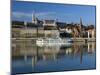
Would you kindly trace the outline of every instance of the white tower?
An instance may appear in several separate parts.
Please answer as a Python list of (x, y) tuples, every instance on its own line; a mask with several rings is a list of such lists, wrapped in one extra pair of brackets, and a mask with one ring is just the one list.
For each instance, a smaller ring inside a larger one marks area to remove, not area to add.
[(35, 15), (35, 13), (33, 13), (32, 16), (32, 23), (37, 24), (37, 19)]
[(82, 18), (80, 18), (80, 27), (82, 31), (82, 24), (83, 26), (82, 22)]

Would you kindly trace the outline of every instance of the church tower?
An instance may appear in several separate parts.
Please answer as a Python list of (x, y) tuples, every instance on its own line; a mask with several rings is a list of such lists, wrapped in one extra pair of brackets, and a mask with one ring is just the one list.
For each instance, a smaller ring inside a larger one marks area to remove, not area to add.
[(82, 25), (82, 18), (80, 18), (79, 30), (79, 37), (82, 37), (83, 28), (82, 27), (83, 23)]
[(32, 23), (37, 24), (37, 19), (34, 12), (33, 14), (32, 12)]
[(83, 26), (82, 19), (82, 18), (80, 18), (80, 27), (82, 30), (82, 24)]
[(80, 18), (80, 24), (82, 27), (82, 18)]

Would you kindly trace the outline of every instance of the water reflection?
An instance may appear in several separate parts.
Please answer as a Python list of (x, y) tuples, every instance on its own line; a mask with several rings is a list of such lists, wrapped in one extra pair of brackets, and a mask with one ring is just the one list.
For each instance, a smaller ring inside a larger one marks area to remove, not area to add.
[(95, 42), (83, 43), (81, 42), (77, 43), (73, 43), (69, 45), (65, 45), (61, 46), (58, 45), (54, 46), (41, 46), (43, 47), (38, 46), (35, 44), (35, 40), (29, 41), (31, 40), (26, 41), (18, 40), (19, 41), (14, 41), (12, 45), (12, 73), (23, 73), (36, 72), (40, 72), (57, 71), (69, 70), (86, 69), (91, 69), (95, 68), (95, 51), (96, 47)]

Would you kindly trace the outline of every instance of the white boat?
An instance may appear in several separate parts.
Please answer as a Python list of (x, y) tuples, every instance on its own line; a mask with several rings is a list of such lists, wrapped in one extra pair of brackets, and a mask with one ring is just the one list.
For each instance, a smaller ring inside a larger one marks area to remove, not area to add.
[(68, 39), (64, 40), (66, 39), (56, 38), (46, 38), (42, 39), (44, 38), (38, 38), (40, 39), (36, 40), (36, 44), (39, 46), (57, 46), (61, 45), (59, 46), (64, 45), (70, 45), (71, 43), (70, 44), (71, 39)]

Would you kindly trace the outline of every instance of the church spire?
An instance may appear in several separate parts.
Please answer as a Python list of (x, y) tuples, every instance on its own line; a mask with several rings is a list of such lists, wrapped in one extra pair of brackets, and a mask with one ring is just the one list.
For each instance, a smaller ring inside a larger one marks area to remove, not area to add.
[(82, 23), (82, 18), (80, 18), (80, 25), (84, 25)]
[(80, 16), (80, 36), (81, 38), (83, 36), (82, 31), (83, 31), (82, 24), (83, 26), (82, 22), (82, 18)]
[(33, 12), (32, 15), (32, 23), (36, 24), (37, 22), (36, 15), (35, 17), (35, 12)]
[(32, 24), (35, 19), (35, 14), (36, 13), (32, 12)]

